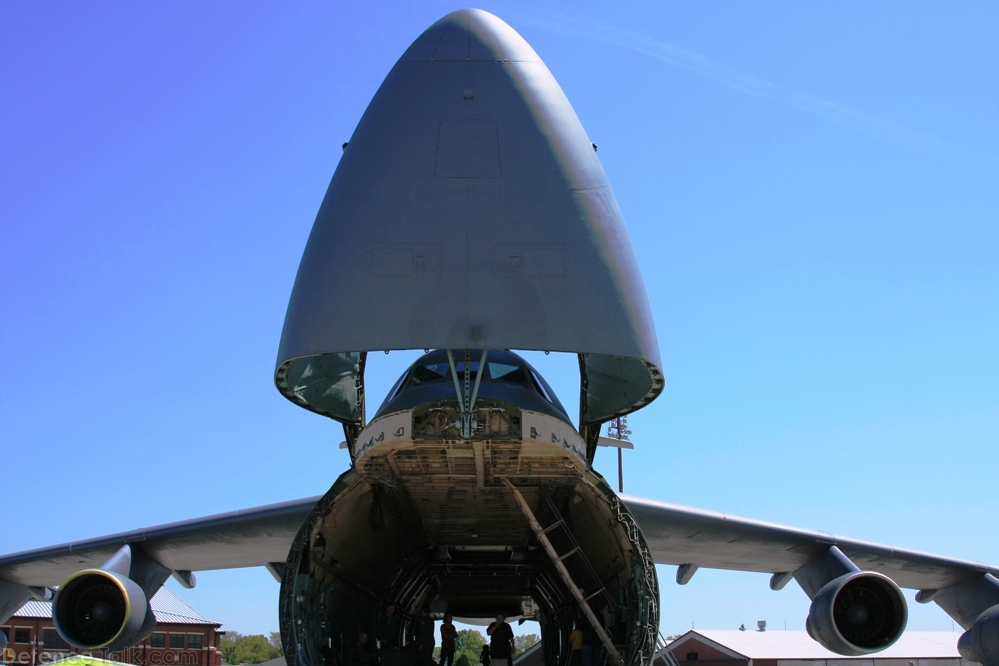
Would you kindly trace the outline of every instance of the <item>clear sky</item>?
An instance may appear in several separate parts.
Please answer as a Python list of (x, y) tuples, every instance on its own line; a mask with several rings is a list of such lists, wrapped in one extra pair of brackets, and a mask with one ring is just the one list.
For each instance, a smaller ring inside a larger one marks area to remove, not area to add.
[[(719, 2), (482, 3), (520, 32), (550, 66), (594, 142), (629, 226), (655, 315), (668, 385), (663, 396), (630, 419), (636, 449), (625, 453), (626, 491), (633, 494), (999, 564), (995, 479), (999, 451), (999, 4), (982, 2)], [(323, 493), (348, 463), (339, 425), (291, 405), (273, 388), (272, 371), (287, 300), (310, 227), (346, 140), (385, 74), (413, 39), (456, 5), (439, 3), (241, 2), (0, 3), (0, 364), (0, 441), (4, 492), (0, 553)], [(765, 576), (701, 570), (686, 587), (675, 586), (673, 569), (661, 567), (663, 633), (768, 622), (772, 628), (803, 629), (808, 600), (796, 585), (771, 593)], [(277, 630), (277, 585), (264, 570), (201, 573), (195, 591), (175, 590), (201, 612), (244, 634)], [(531, 357), (569, 406), (579, 390), (574, 358)], [(372, 355), (368, 391), (376, 404), (413, 354)], [(910, 629), (951, 630), (951, 621), (940, 609), (910, 604)], [(610, 478), (616, 473), (613, 453), (601, 452), (596, 467)]]

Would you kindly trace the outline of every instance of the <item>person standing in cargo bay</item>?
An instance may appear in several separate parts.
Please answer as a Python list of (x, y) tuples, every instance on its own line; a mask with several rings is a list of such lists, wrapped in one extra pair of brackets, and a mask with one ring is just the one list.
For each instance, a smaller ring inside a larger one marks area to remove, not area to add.
[(417, 648), (418, 660), (419, 666), (431, 666), (433, 663), (433, 652), (435, 645), (435, 625), (434, 620), (430, 617), (428, 608), (425, 607), (420, 609), (419, 614), (413, 629), (413, 638)]
[(441, 656), (439, 666), (453, 666), (456, 643), (457, 631), (453, 623), (453, 619), (451, 613), (445, 613), (440, 629), (441, 637), (442, 641), (441, 646)]
[(577, 619), (573, 630), (570, 635), (570, 643), (571, 651), (570, 666), (582, 666), (583, 661), (582, 657), (583, 645), (583, 632), (581, 626), (581, 621)]
[(501, 613), (496, 615), (496, 620), (487, 627), (487, 633), (490, 637), (490, 653), (493, 666), (508, 666), (511, 658), (514, 638), (511, 626), (505, 622), (505, 615)]
[(588, 619), (582, 618), (582, 662), (583, 666), (601, 666), (602, 662), (601, 655), (603, 644), (599, 635), (596, 630)]
[(390, 603), (386, 607), (384, 612), (376, 621), (374, 634), (377, 642), (376, 644), (379, 649), (394, 648), (399, 648), (400, 626), (400, 619), (396, 614), (396, 609), (395, 605)]

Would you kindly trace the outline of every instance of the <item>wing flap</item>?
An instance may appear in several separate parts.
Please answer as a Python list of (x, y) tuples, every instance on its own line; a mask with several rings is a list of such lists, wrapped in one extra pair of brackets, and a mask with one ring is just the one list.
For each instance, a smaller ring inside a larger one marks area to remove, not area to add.
[(622, 496), (642, 529), (656, 564), (695, 564), (701, 567), (768, 573), (793, 572), (830, 545), (837, 545), (859, 568), (880, 572), (890, 577), (901, 587), (917, 589), (942, 589), (987, 573), (997, 574), (999, 568), (973, 561), (947, 557), (834, 535), (826, 532), (798, 528), (711, 511), (628, 496)]

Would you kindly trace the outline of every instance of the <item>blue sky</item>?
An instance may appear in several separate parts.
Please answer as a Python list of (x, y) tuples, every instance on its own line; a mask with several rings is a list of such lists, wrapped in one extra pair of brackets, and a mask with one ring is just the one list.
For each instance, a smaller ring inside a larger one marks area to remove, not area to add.
[[(994, 486), (999, 426), (999, 46), (999, 7), (989, 3), (874, 2), (548, 3), (491, 2), (480, 5), (505, 19), (531, 43), (560, 82), (594, 142), (629, 226), (655, 315), (668, 385), (663, 396), (630, 420), (637, 448), (624, 454), (628, 493), (957, 556), (999, 563)], [(312, 221), (346, 141), (384, 75), (419, 32), (457, 6), (438, 3), (62, 3), (0, 3), (0, 356), (7, 378), (0, 386), (0, 429), (5, 497), (0, 553), (322, 493), (347, 465), (339, 427), (282, 399), (272, 385), (273, 366), (287, 299)], [(684, 588), (661, 568), (663, 633), (768, 622), (772, 628), (803, 629), (808, 600), (796, 586), (771, 593), (763, 576), (701, 570)], [(277, 630), (277, 585), (264, 570), (201, 573), (197, 590), (178, 592), (202, 613), (244, 633)], [(579, 384), (572, 357), (531, 357), (569, 405)], [(369, 393), (377, 403), (413, 354), (374, 355), (369, 364)], [(910, 629), (951, 630), (944, 612), (910, 603)], [(613, 454), (600, 453), (597, 470), (615, 475)]]

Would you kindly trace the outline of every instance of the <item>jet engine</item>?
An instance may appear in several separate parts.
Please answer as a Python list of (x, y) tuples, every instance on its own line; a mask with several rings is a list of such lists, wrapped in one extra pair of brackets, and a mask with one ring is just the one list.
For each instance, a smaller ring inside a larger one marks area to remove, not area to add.
[(921, 603), (936, 602), (956, 622), (965, 630), (958, 640), (958, 649), (963, 659), (987, 666), (999, 666), (999, 579), (986, 572), (941, 589), (925, 589), (918, 592), (915, 599)]
[(861, 656), (882, 650), (893, 644), (901, 635), (907, 623), (907, 606), (899, 588), (891, 579), (879, 573), (867, 571), (855, 571), (840, 576), (826, 583), (813, 598), (806, 623), (806, 629), (812, 638), (831, 651), (845, 656)]
[[(162, 583), (169, 571), (125, 545), (100, 568), (85, 569), (70, 576), (59, 589), (53, 601), (53, 621), (60, 634), (68, 643), (82, 649), (106, 649), (115, 650), (134, 645), (152, 633), (156, 623), (155, 617), (148, 603), (148, 598)], [(148, 584), (149, 595), (134, 579), (134, 575)]]
[(983, 612), (966, 632), (961, 635), (958, 641), (958, 649), (961, 655), (965, 660), (983, 664), (999, 664), (999, 605), (995, 605)]
[(144, 626), (150, 621), (149, 630), (155, 625), (155, 619), (148, 605), (145, 593), (134, 581), (117, 573), (100, 569), (85, 569), (71, 576), (60, 588), (53, 603), (53, 618), (55, 626), (66, 641), (75, 646), (84, 649), (119, 649), (136, 643), (141, 638)]

